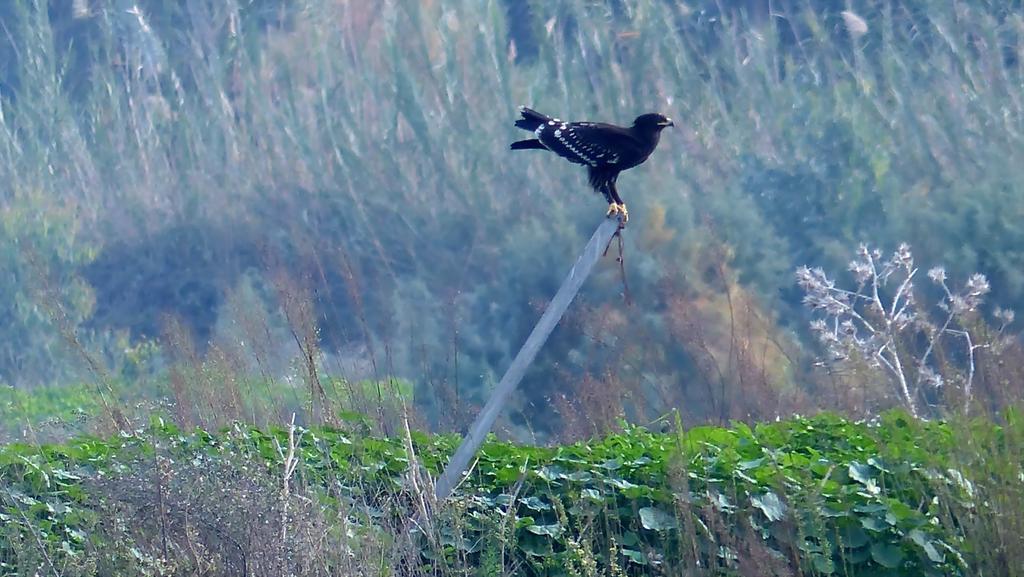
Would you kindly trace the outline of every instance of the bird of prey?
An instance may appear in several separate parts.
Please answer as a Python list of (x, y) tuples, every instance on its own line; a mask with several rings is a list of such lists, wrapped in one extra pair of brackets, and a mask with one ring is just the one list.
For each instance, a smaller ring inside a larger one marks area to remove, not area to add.
[(521, 105), (519, 109), (521, 118), (515, 121), (515, 127), (534, 132), (535, 138), (513, 142), (510, 148), (514, 150), (534, 149), (551, 151), (573, 163), (587, 165), (589, 182), (595, 191), (602, 193), (609, 204), (607, 215), (621, 214), (621, 223), (628, 221), (628, 212), (616, 189), (616, 181), (620, 172), (643, 163), (658, 145), (661, 131), (666, 127), (674, 125), (671, 119), (659, 113), (647, 113), (636, 118), (632, 126), (626, 127), (594, 122), (565, 122), (557, 118), (552, 118)]

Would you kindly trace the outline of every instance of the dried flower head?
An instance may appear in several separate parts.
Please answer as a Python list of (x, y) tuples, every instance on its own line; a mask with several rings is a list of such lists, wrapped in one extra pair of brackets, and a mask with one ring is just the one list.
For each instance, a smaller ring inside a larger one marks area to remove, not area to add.
[(872, 270), (869, 264), (860, 260), (854, 260), (849, 263), (848, 269), (853, 275), (857, 283), (862, 286), (868, 283), (872, 276)]
[(1004, 325), (1008, 325), (1013, 323), (1015, 318), (1015, 312), (1010, 309), (1005, 309), (1001, 307), (996, 307), (993, 313), (994, 318), (1000, 321)]
[(930, 269), (927, 274), (930, 279), (934, 282), (938, 284), (944, 283), (947, 277), (944, 267), (938, 266)]
[(803, 266), (797, 269), (796, 274), (798, 285), (806, 290), (814, 290), (831, 289), (834, 285), (826, 276), (823, 270), (819, 266), (813, 269)]
[(984, 274), (976, 273), (970, 276), (964, 288), (969, 296), (982, 296), (990, 292), (990, 286)]
[(941, 307), (954, 315), (960, 315), (970, 311), (973, 308), (962, 294), (953, 294), (948, 297), (948, 304)]
[(913, 268), (913, 258), (910, 246), (906, 243), (901, 243), (893, 255), (892, 262), (895, 265), (908, 271)]

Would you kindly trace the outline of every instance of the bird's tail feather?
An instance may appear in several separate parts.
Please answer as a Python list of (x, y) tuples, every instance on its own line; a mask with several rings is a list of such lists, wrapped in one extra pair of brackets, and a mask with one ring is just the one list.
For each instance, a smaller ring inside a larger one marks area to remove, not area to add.
[(511, 144), (511, 150), (517, 150), (536, 149), (545, 150), (546, 148), (539, 140), (535, 139), (528, 139), (515, 142)]
[(535, 111), (524, 106), (520, 106), (519, 110), (522, 118), (515, 122), (515, 126), (525, 130), (533, 131), (541, 125), (553, 119)]

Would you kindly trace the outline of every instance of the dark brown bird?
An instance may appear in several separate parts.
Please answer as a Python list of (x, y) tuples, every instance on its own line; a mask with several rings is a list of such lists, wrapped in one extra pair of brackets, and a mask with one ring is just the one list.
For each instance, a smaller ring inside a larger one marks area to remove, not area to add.
[(533, 132), (536, 138), (513, 142), (510, 148), (514, 150), (535, 149), (551, 151), (574, 163), (588, 166), (589, 184), (598, 192), (602, 193), (609, 204), (607, 215), (621, 214), (623, 223), (628, 220), (628, 212), (616, 189), (616, 181), (620, 172), (642, 164), (657, 147), (661, 132), (665, 127), (674, 125), (671, 119), (659, 113), (644, 114), (636, 118), (632, 126), (626, 127), (603, 123), (589, 122), (564, 122), (557, 118), (552, 118), (522, 106), (518, 109), (522, 117), (514, 123), (516, 127)]

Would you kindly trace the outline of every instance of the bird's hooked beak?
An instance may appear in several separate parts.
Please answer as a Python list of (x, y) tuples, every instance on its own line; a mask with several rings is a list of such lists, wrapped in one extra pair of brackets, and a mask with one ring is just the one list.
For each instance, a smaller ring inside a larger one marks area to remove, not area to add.
[(663, 127), (674, 126), (673, 122), (670, 118), (666, 118), (665, 120), (659, 122), (658, 125), (659, 126)]

